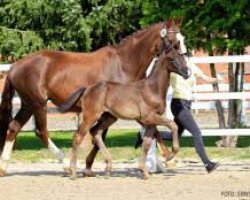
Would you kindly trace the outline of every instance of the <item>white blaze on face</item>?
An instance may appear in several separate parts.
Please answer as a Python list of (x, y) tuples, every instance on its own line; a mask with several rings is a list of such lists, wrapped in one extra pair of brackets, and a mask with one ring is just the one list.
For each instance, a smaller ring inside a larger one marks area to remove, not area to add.
[(177, 33), (176, 35), (176, 39), (179, 40), (180, 44), (180, 48), (181, 52), (179, 53), (184, 53), (182, 54), (187, 53), (187, 49), (185, 43), (184, 42), (185, 38), (181, 33)]

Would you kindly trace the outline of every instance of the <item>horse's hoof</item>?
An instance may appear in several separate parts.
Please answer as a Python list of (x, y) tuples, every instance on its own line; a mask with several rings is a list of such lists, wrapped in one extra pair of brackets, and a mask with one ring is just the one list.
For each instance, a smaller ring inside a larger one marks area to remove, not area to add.
[(0, 177), (4, 177), (6, 173), (6, 170), (5, 170), (0, 167)]
[(7, 164), (3, 161), (0, 159), (0, 177), (1, 177), (5, 176), (7, 167)]
[(90, 170), (85, 169), (83, 172), (82, 172), (85, 177), (95, 177), (96, 176), (95, 172), (94, 172)]

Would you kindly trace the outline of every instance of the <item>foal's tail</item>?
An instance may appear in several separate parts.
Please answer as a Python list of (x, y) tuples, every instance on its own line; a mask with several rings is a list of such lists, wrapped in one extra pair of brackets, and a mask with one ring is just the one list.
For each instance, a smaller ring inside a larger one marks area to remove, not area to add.
[(58, 106), (58, 110), (63, 113), (69, 111), (77, 102), (85, 91), (87, 89), (85, 88), (81, 87), (83, 88), (81, 88), (72, 94), (67, 101), (63, 103)]
[(1, 97), (0, 112), (0, 152), (2, 152), (4, 144), (6, 139), (8, 127), (10, 122), (12, 118), (12, 100), (15, 92), (14, 88), (11, 83), (9, 77), (8, 73), (7, 76), (6, 81), (5, 83), (3, 92)]

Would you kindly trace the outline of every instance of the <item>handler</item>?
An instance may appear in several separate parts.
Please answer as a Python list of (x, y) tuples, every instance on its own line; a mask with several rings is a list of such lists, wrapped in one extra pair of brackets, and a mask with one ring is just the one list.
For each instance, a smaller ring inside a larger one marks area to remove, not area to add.
[[(194, 119), (190, 110), (191, 108), (192, 89), (196, 82), (196, 78), (200, 78), (204, 80), (209, 83), (219, 83), (221, 78), (214, 78), (207, 76), (195, 65), (189, 62), (188, 61), (188, 66), (191, 70), (191, 74), (190, 78), (186, 79), (175, 73), (171, 73), (170, 78), (170, 83), (173, 89), (171, 104), (171, 111), (174, 117), (174, 120), (178, 127), (178, 133), (180, 138), (185, 129), (189, 131), (192, 135), (194, 139), (194, 146), (199, 156), (204, 164), (206, 171), (209, 173), (213, 172), (219, 165), (219, 163), (210, 161), (206, 153), (203, 142), (202, 135), (200, 129)], [(172, 133), (165, 131), (161, 131), (161, 134), (164, 140), (172, 140)], [(144, 132), (141, 128), (141, 130), (138, 134), (138, 138), (137, 142), (135, 146), (136, 148), (140, 145), (140, 141), (144, 134)], [(155, 145), (154, 143), (151, 145)]]

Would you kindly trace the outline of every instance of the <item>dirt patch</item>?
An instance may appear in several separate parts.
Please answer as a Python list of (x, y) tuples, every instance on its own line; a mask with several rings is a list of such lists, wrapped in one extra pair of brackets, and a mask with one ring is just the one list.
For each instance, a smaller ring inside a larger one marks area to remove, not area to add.
[(201, 163), (186, 161), (178, 161), (175, 168), (164, 174), (160, 173), (151, 175), (150, 179), (145, 181), (139, 178), (140, 174), (137, 168), (137, 162), (123, 163), (119, 162), (113, 164), (113, 172), (111, 177), (105, 177), (103, 173), (104, 164), (96, 162), (94, 170), (98, 173), (96, 177), (90, 178), (81, 177), (76, 180), (72, 180), (67, 177), (64, 177), (61, 164), (55, 163), (35, 163), (31, 164), (23, 163), (11, 163), (9, 167), (7, 176), (0, 179), (0, 200), (35, 200), (33, 199), (45, 200), (55, 199), (56, 200), (67, 200), (82, 199), (87, 200), (91, 199), (95, 200), (99, 199), (110, 200), (132, 200), (149, 199), (160, 200), (165, 199), (184, 200), (189, 199), (196, 200), (227, 199), (231, 200), (238, 199), (250, 200), (250, 162), (223, 162), (217, 171), (209, 175), (206, 174)]

